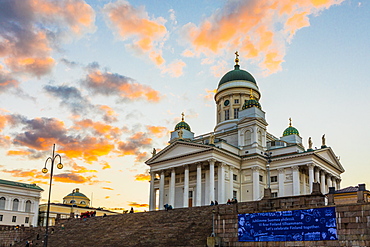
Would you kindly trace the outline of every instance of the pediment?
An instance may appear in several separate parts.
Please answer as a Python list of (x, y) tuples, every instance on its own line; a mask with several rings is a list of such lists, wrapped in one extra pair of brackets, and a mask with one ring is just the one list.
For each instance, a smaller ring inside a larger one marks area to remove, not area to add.
[(344, 169), (334, 153), (331, 149), (332, 148), (326, 148), (326, 149), (315, 151), (315, 154), (321, 158), (325, 160), (329, 163), (334, 167), (340, 170), (340, 171), (344, 172)]
[(193, 154), (212, 149), (212, 147), (207, 145), (178, 141), (174, 143), (173, 143), (162, 150), (153, 157), (147, 161), (146, 160), (146, 164), (150, 165), (152, 163), (156, 163), (162, 161)]

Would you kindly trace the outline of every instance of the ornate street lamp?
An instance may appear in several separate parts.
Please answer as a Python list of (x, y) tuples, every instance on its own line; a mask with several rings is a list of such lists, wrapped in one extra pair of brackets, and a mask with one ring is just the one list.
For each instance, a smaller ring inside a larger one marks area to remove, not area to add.
[(59, 158), (59, 163), (57, 164), (57, 168), (62, 170), (63, 166), (61, 162), (61, 157), (59, 154), (55, 154), (55, 145), (54, 143), (53, 148), (52, 157), (49, 157), (46, 159), (44, 169), (43, 167), (42, 172), (46, 174), (48, 171), (48, 169), (46, 167), (47, 164), (50, 159), (51, 163), (50, 179), (49, 186), (49, 192), (48, 199), (47, 214), (46, 227), (44, 241), (44, 247), (47, 247), (48, 243), (48, 233), (49, 221), (50, 207), (50, 203), (51, 191), (53, 174), (54, 162), (56, 158)]
[(267, 160), (267, 166), (266, 164), (267, 170), (268, 175), (267, 173), (268, 186), (268, 189), (270, 189), (271, 178), (270, 175), (270, 168), (271, 158), (272, 152), (267, 152), (269, 153), (265, 153), (265, 157)]

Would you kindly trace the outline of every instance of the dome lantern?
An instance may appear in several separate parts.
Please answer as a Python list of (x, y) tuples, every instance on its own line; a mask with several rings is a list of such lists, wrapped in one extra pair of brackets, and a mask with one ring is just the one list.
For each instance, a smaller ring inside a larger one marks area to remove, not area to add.
[(283, 135), (284, 136), (294, 135), (294, 134), (299, 136), (299, 132), (296, 128), (292, 126), (292, 121), (290, 117), (289, 120), (289, 127), (284, 130)]
[(182, 121), (180, 122), (176, 125), (174, 130), (176, 131), (182, 129), (187, 129), (185, 130), (191, 131), (191, 129), (189, 125), (184, 121), (184, 113), (180, 114), (182, 115)]

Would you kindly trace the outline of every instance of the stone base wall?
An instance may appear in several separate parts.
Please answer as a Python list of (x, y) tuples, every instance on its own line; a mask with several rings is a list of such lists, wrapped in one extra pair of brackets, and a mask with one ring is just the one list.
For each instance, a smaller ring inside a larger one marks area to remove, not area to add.
[(16, 245), (18, 243), (25, 243), (25, 242), (28, 238), (32, 238), (40, 232), (41, 234), (42, 229), (38, 227), (33, 228), (31, 227), (26, 227), (6, 226), (0, 226), (0, 247), (7, 247)]
[(240, 203), (232, 205), (221, 205), (215, 208), (215, 235), (221, 238), (221, 246), (247, 246), (251, 247), (270, 246), (313, 246), (317, 247), (338, 246), (370, 246), (370, 203), (339, 205), (330, 205), (330, 207), (335, 206), (336, 210), (337, 226), (338, 240), (324, 241), (300, 241), (278, 242), (238, 242), (238, 214), (264, 212), (282, 210), (307, 209), (309, 208), (324, 207), (324, 196), (311, 196), (301, 196), (286, 198), (281, 198), (262, 200), (258, 202), (244, 203)]

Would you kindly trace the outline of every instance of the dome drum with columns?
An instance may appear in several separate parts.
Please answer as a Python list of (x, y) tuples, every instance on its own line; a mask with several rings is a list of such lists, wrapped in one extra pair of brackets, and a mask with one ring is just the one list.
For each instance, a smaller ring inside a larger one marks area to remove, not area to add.
[[(171, 205), (175, 208), (209, 205), (211, 201), (217, 200), (220, 204), (226, 203), (227, 199), (235, 198), (239, 201), (253, 201), (262, 199), (264, 189), (270, 184), (273, 197), (278, 197), (311, 194), (313, 182), (319, 182), (323, 193), (327, 193), (330, 187), (340, 188), (341, 175), (344, 170), (333, 150), (325, 144), (325, 139), (323, 135), (321, 149), (313, 149), (310, 137), (307, 150), (302, 143), (302, 139), (297, 128), (293, 127), (291, 119), (289, 125), (280, 138), (276, 137), (267, 131), (267, 122), (259, 100), (261, 96), (256, 81), (250, 73), (240, 69), (238, 54), (236, 54), (234, 70), (227, 73), (221, 78), (215, 95), (216, 111), (216, 125), (212, 132), (198, 136), (194, 136), (189, 124), (184, 121), (184, 115), (171, 134), (169, 145), (157, 153), (153, 151), (153, 156), (145, 162), (150, 168), (150, 193), (149, 204), (150, 210), (162, 209), (165, 204)], [(271, 162), (268, 168), (266, 153), (271, 154)]]

